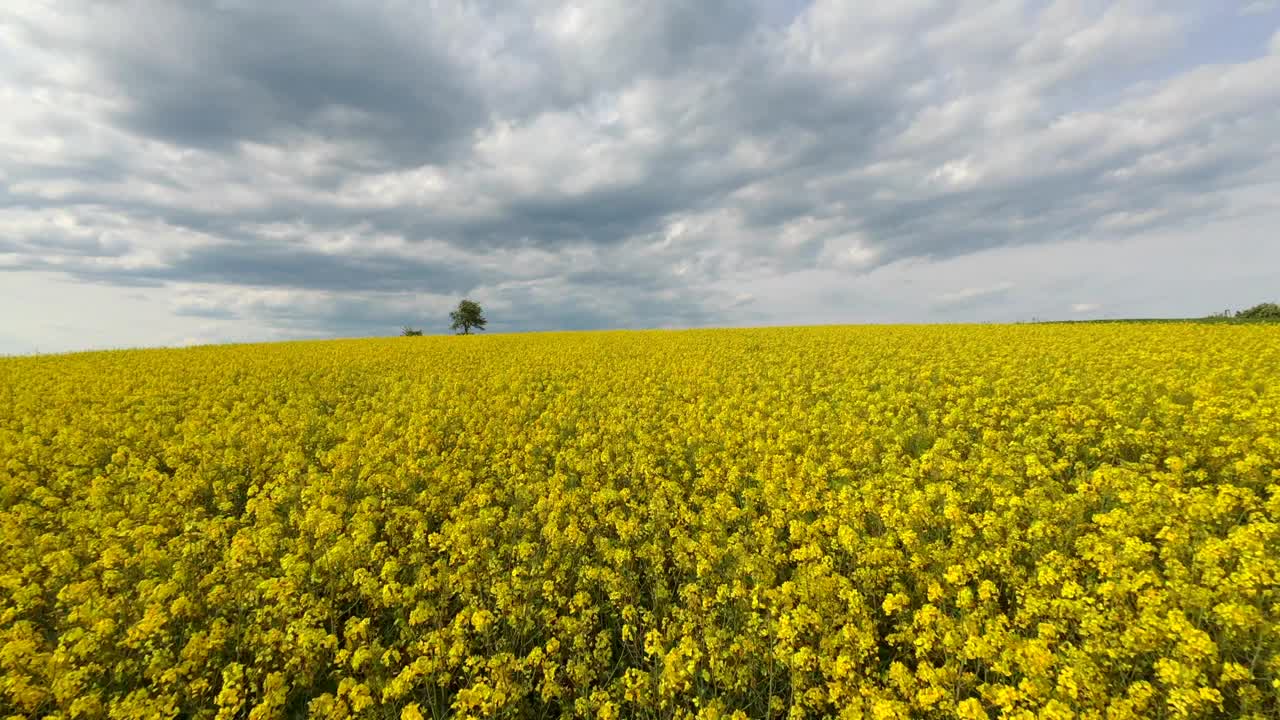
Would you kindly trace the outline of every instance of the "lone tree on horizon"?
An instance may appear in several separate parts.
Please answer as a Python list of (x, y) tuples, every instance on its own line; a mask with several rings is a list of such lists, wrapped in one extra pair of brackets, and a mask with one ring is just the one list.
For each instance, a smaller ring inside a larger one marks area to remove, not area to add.
[(452, 320), (452, 329), (456, 331), (461, 330), (461, 334), (470, 334), (471, 327), (482, 331), (487, 321), (479, 304), (465, 298), (459, 304), (458, 308), (449, 314)]

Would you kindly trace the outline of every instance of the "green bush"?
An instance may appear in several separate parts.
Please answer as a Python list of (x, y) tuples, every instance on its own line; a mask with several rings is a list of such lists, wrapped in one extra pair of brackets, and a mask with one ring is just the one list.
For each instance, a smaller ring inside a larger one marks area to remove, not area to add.
[(1236, 318), (1251, 319), (1280, 319), (1280, 306), (1275, 303), (1261, 303), (1245, 310), (1240, 311), (1236, 313)]

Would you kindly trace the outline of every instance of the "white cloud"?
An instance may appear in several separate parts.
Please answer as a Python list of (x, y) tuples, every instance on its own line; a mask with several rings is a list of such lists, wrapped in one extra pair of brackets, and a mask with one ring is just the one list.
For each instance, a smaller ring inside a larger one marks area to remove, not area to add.
[(968, 287), (938, 295), (937, 300), (940, 304), (947, 305), (969, 302), (1003, 294), (1014, 288), (1014, 283), (1006, 281), (989, 286), (979, 287)]

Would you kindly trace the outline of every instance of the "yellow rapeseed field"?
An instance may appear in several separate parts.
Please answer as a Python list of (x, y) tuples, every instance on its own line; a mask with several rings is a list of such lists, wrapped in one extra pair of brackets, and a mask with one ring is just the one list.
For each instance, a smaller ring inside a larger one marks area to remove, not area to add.
[(111, 352), (0, 360), (0, 716), (74, 718), (375, 718), (508, 717), (1043, 718), (1280, 717), (1280, 329), (1263, 325), (1077, 325), (789, 328), (404, 338)]

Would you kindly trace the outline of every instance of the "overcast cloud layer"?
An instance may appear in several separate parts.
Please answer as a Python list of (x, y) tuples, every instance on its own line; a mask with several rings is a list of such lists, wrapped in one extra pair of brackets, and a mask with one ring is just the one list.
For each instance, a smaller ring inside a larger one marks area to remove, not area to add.
[(220, 341), (395, 334), (403, 324), (446, 332), (448, 311), (464, 295), (485, 305), (493, 331), (865, 322), (934, 322), (1199, 315), (1280, 297), (1280, 3), (1163, 0), (800, 2), (754, 0), (370, 1), (139, 0), (135, 2), (6, 0), (0, 17), (0, 353)]

